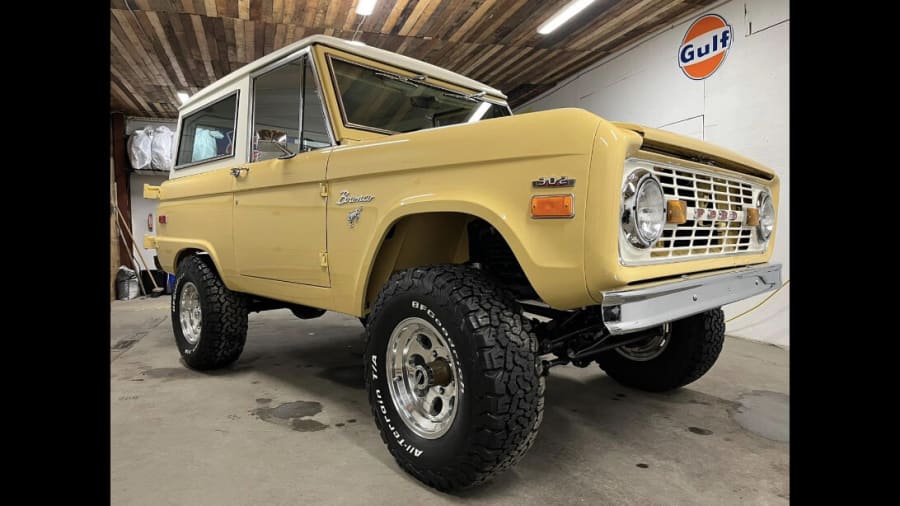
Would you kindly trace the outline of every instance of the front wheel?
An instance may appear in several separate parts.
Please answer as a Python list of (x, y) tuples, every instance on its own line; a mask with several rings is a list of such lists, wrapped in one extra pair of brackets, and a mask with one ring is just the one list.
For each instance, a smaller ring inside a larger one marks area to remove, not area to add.
[(537, 340), (511, 296), (474, 269), (458, 266), (435, 266), (407, 270), (393, 275), (382, 289), (367, 323), (366, 381), (369, 399), (381, 436), (400, 466), (423, 483), (443, 491), (457, 490), (481, 483), (518, 462), (532, 445), (542, 418), (544, 382), (537, 369)]
[(612, 378), (625, 386), (652, 392), (661, 392), (681, 387), (699, 379), (714, 365), (722, 349), (725, 327), (723, 310), (717, 308), (663, 326), (659, 334), (644, 341), (605, 352), (598, 356), (597, 363)]

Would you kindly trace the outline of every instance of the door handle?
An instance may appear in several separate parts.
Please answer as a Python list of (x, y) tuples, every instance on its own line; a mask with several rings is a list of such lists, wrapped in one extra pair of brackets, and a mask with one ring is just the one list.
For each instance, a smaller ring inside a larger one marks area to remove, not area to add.
[(250, 168), (246, 167), (236, 167), (230, 169), (230, 172), (232, 176), (236, 177), (236, 178), (240, 176), (242, 171), (246, 171), (248, 174), (250, 170)]

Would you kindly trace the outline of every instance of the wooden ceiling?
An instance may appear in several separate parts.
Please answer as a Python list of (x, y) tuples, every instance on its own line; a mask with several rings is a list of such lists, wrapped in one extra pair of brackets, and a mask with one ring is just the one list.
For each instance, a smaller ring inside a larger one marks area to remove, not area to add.
[(239, 67), (306, 36), (322, 34), (351, 39), (358, 28), (358, 39), (370, 45), (416, 58), (463, 74), (505, 91), (513, 107), (521, 105), (612, 52), (681, 17), (700, 11), (716, 0), (599, 0), (548, 36), (537, 34), (537, 28), (569, 0), (379, 0), (372, 15), (364, 18), (355, 14), (356, 0), (111, 0), (111, 110), (137, 116), (177, 117), (178, 91), (193, 93)]

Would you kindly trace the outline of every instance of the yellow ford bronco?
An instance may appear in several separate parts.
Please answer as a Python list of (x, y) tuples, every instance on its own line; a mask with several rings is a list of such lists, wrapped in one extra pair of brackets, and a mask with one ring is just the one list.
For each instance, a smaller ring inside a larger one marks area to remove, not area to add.
[(742, 156), (701, 141), (637, 125), (610, 122), (581, 109), (562, 109), (513, 116), (502, 91), (441, 68), (359, 43), (313, 35), (232, 72), (191, 97), (180, 109), (176, 165), (162, 186), (145, 186), (145, 197), (158, 199), (158, 235), (144, 238), (166, 270), (177, 274), (171, 312), (175, 342), (189, 368), (216, 369), (236, 362), (246, 342), (249, 312), (287, 307), (304, 320), (331, 310), (359, 317), (366, 326), (365, 379), (373, 415), (384, 442), (401, 467), (426, 484), (447, 492), (481, 483), (520, 460), (533, 443), (542, 418), (545, 374), (554, 366), (596, 364), (619, 383), (647, 391), (666, 391), (695, 381), (711, 368), (723, 347), (723, 306), (779, 287), (782, 267), (770, 264), (780, 183), (773, 171)]

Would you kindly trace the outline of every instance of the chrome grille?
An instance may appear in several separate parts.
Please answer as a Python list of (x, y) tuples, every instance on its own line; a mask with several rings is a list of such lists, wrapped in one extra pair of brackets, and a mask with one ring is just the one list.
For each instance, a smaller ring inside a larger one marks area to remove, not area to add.
[[(754, 240), (754, 227), (745, 224), (745, 209), (753, 206), (755, 193), (763, 187), (738, 178), (703, 171), (653, 163), (650, 169), (661, 183), (667, 200), (676, 199), (685, 201), (688, 209), (688, 222), (681, 224), (667, 224), (658, 242), (650, 248), (650, 260), (682, 260), (761, 251), (765, 248)], [(701, 209), (704, 216), (708, 217), (713, 214), (714, 219), (702, 220), (692, 209)]]

